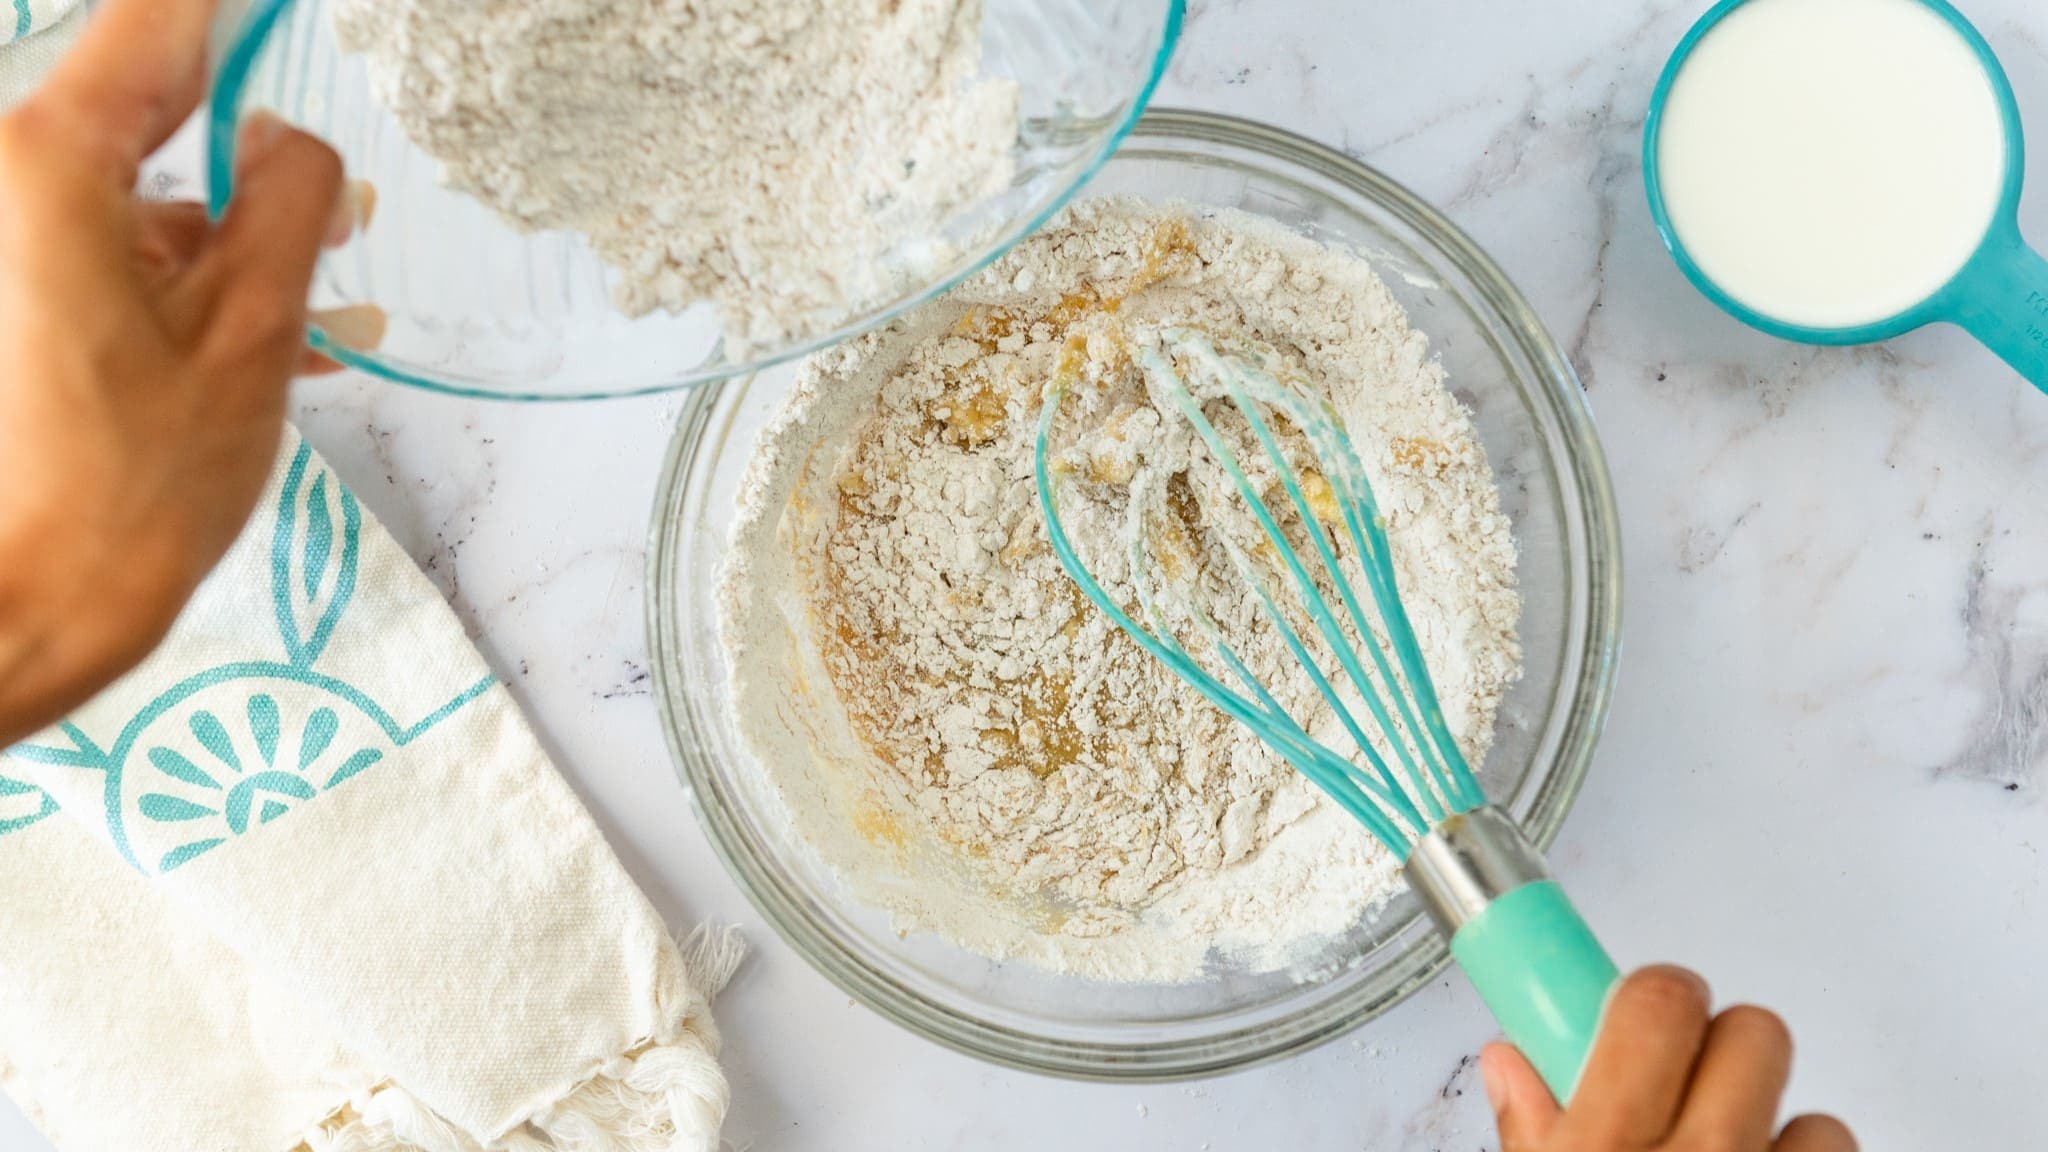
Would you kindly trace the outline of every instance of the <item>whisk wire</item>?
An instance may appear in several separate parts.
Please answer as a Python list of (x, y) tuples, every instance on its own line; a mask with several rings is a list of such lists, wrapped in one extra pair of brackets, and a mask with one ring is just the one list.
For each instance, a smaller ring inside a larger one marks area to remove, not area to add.
[[(1282, 612), (1263, 574), (1253, 565), (1241, 546), (1227, 536), (1221, 541), (1236, 570), (1253, 590), (1263, 616), (1277, 629), (1301, 669), (1310, 677), (1312, 685), (1327, 703), (1378, 775), (1374, 779), (1349, 760), (1337, 759), (1343, 771), (1355, 777), (1419, 835), (1425, 835), (1431, 824), (1415, 807), (1407, 790), (1402, 786), (1375, 747), (1367, 739), (1353, 713), (1329, 681), (1298, 632)], [(1252, 691), (1271, 702), (1264, 685), (1241, 664), (1233, 662), (1234, 670)], [(1318, 741), (1315, 748), (1327, 752)]]
[[(1394, 747), (1408, 777), (1412, 794), (1421, 798), (1432, 823), (1441, 820), (1447, 811), (1408, 751), (1411, 742), (1422, 758), (1424, 768), (1434, 774), (1435, 766), (1429, 757), (1427, 744), (1357, 603), (1350, 582), (1345, 579), (1328, 540), (1295, 472), (1281, 454), (1267, 423), (1241, 392), (1233, 388), (1232, 399), (1255, 431), (1305, 527), (1305, 531), (1345, 605), (1362, 643), (1367, 645), (1376, 669), (1407, 728), (1395, 725), (1385, 704), (1343, 636), (1320, 591), (1301, 573), (1302, 594), (1356, 690), (1367, 703), (1389, 744)], [(1250, 500), (1255, 494), (1241, 486), (1240, 494)], [(1286, 547), (1283, 540), (1275, 540), (1275, 547)]]
[[(1166, 331), (1165, 339), (1224, 386), (1260, 441), (1308, 529), (1308, 533), (1406, 726), (1399, 730), (1380, 717), (1389, 740), (1401, 750), (1404, 766), (1413, 767), (1404, 750), (1410, 740), (1421, 755), (1434, 789), (1411, 777), (1438, 820), (1446, 813), (1435, 799), (1440, 794), (1451, 811), (1468, 810), (1486, 802), (1447, 727), (1395, 583), (1388, 544), (1375, 498), (1351, 442), (1337, 432), (1334, 418), (1267, 372), (1237, 356), (1228, 365), (1207, 338), (1183, 329)], [(1396, 677), (1350, 581), (1345, 579), (1329, 543), (1276, 439), (1253, 401), (1274, 406), (1290, 417), (1311, 441), (1382, 616), (1387, 640), (1394, 648), (1407, 685), (1422, 706), (1420, 719)], [(1331, 641), (1363, 695), (1365, 688), (1347, 647)], [(1312, 586), (1303, 585), (1303, 596), (1312, 609), (1324, 601)], [(1240, 483), (1241, 493), (1257, 512), (1265, 510), (1254, 492)], [(1244, 384), (1256, 385), (1257, 396), (1248, 396)], [(1276, 538), (1284, 557), (1294, 555)]]
[[(1411, 826), (1417, 827), (1416, 836), (1427, 835), (1427, 826), (1422, 825), (1412, 806), (1398, 789), (1389, 789), (1316, 741), (1281, 707), (1261, 681), (1256, 678), (1226, 644), (1218, 648), (1222, 658), (1257, 697), (1275, 725), (1293, 734), (1304, 749), (1310, 768), (1299, 768), (1323, 789), (1338, 788), (1363, 800), (1370, 799), (1404, 817)], [(1402, 829), (1378, 809), (1370, 809), (1381, 818), (1375, 833), (1402, 838)]]
[[(1193, 681), (1203, 694), (1252, 729), (1320, 787), (1332, 794), (1386, 844), (1406, 844), (1405, 830), (1388, 815), (1389, 811), (1406, 819), (1418, 836), (1427, 833), (1399, 788), (1364, 775), (1356, 767), (1314, 740), (1271, 694), (1222, 636), (1212, 620), (1198, 605), (1183, 603), (1184, 608), (1213, 646), (1219, 659), (1256, 699), (1256, 704), (1244, 700), (1221, 682), (1204, 675)], [(1200, 666), (1177, 640), (1155, 608), (1148, 612), (1154, 619), (1160, 643), (1186, 662), (1176, 671), (1200, 670)], [(1258, 716), (1256, 724), (1245, 717)]]
[[(1060, 404), (1073, 379), (1065, 374), (1049, 387), (1041, 417), (1035, 473), (1051, 548), (1085, 595), (1124, 633), (1194, 687), (1223, 712), (1244, 725), (1308, 777), (1403, 861), (1412, 847), (1412, 838), (1381, 808), (1397, 809), (1400, 802), (1378, 782), (1359, 774), (1353, 766), (1313, 741), (1261, 686), (1257, 693), (1262, 701), (1256, 705), (1214, 678), (1166, 631), (1158, 635), (1136, 623), (1108, 593), (1081, 560), (1057, 513), (1058, 483), (1045, 448)], [(1258, 684), (1226, 644), (1220, 654), (1234, 674)], [(1136, 580), (1143, 600), (1148, 582), (1140, 574)]]
[[(1357, 747), (1369, 761), (1384, 786), (1397, 803), (1397, 813), (1422, 835), (1440, 815), (1427, 819), (1419, 812), (1378, 751), (1366, 737), (1349, 707), (1345, 705), (1297, 633), (1274, 603), (1271, 593), (1238, 548), (1232, 544), (1229, 549), (1239, 570), (1254, 586), (1264, 614), (1280, 632), (1284, 641), (1321, 696), (1333, 705), (1333, 710)], [(1361, 771), (1347, 761), (1345, 765), (1354, 772)]]
[[(1301, 592), (1302, 604), (1400, 758), (1415, 795), (1420, 795), (1430, 811), (1427, 820), (1415, 810), (1407, 790), (1395, 778), (1303, 642), (1277, 606), (1262, 577), (1243, 550), (1228, 534), (1219, 534), (1238, 573), (1256, 590), (1262, 612), (1276, 628), (1359, 748), (1381, 774), (1388, 791), (1402, 798), (1399, 813), (1422, 834), (1445, 813), (1424, 783), (1381, 698), (1367, 678), (1327, 603), (1269, 510), (1257, 497), (1236, 455), (1201, 410), (1200, 405), (1171, 366), (1149, 347), (1140, 352), (1139, 360), (1194, 429), (1231, 480)], [(1269, 439), (1270, 433), (1248, 400), (1233, 396), (1256, 426), (1305, 519), (1310, 515), (1295, 478)], [(1324, 545), (1325, 561), (1340, 586), (1343, 581)]]
[[(1223, 637), (1221, 630), (1199, 600), (1176, 594), (1174, 600), (1236, 678), (1257, 698), (1258, 707), (1277, 729), (1288, 734), (1289, 761), (1327, 789), (1336, 778), (1347, 779), (1364, 794), (1357, 799), (1362, 806), (1369, 799), (1408, 824), (1419, 837), (1429, 829), (1376, 753), (1359, 739), (1383, 779), (1376, 780), (1311, 737), (1278, 702)], [(1134, 586), (1143, 614), (1152, 621), (1157, 642), (1187, 661), (1186, 668), (1200, 666), (1179, 641), (1160, 602), (1156, 588), (1179, 589), (1179, 583), (1149, 579), (1153, 566), (1144, 543), (1158, 530), (1150, 521), (1156, 503), (1146, 498), (1147, 483), (1135, 483), (1128, 507), (1132, 523), (1126, 539)], [(1254, 587), (1272, 621), (1281, 629), (1296, 657), (1317, 681), (1328, 699), (1329, 690), (1296, 633), (1279, 613), (1262, 578), (1247, 565), (1240, 569)], [(1224, 544), (1236, 552), (1235, 542), (1226, 539)], [(1229, 691), (1218, 681), (1214, 691)], [(1399, 831), (1390, 825), (1388, 836)], [(1198, 683), (1207, 695), (1211, 689)]]
[[(1433, 767), (1439, 783), (1457, 811), (1468, 811), (1488, 802), (1459, 747), (1449, 732), (1441, 706), (1396, 584), (1383, 521), (1362, 465), (1349, 439), (1339, 434), (1329, 419), (1302, 419), (1304, 433), (1316, 444), (1318, 455), (1343, 482), (1332, 484), (1345, 523), (1387, 623), (1386, 632), (1433, 739), (1422, 746), (1440, 759)], [(1407, 711), (1408, 697), (1396, 693), (1398, 703)]]
[[(1290, 498), (1320, 559), (1348, 612), (1361, 644), (1366, 646), (1388, 696), (1392, 696), (1404, 724), (1396, 724), (1382, 696), (1356, 658), (1352, 642), (1344, 636), (1323, 595), (1223, 441), (1170, 365), (1149, 348), (1144, 360), (1221, 463), (1299, 587), (1302, 602), (1402, 764), (1414, 796), (1427, 808), (1432, 825), (1458, 806), (1453, 789), (1432, 751), (1426, 730), (1417, 719), (1369, 623), (1350, 580), (1345, 577), (1330, 542), (1301, 485), (1298, 473), (1286, 458), (1258, 406), (1262, 402), (1279, 408), (1305, 429), (1327, 423), (1324, 417), (1304, 404), (1298, 392), (1248, 364), (1225, 365), (1210, 342), (1183, 330), (1170, 330), (1167, 339), (1222, 386), (1251, 427)], [(1371, 578), (1372, 556), (1361, 549), (1360, 560)], [(1343, 711), (1341, 699), (1326, 689), (1324, 694), (1334, 708)], [(1411, 742), (1423, 761), (1420, 768), (1408, 749)], [(1354, 731), (1362, 750), (1372, 747)], [(1255, 386), (1259, 395), (1248, 394), (1246, 384)]]

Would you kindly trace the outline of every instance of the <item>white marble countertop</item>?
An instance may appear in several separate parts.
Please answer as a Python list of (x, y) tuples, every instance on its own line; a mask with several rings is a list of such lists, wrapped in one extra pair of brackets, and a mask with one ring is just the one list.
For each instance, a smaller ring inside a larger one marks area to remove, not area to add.
[[(1840, 1112), (1875, 1150), (2038, 1148), (2048, 1133), (2048, 973), (2048, 862), (2048, 401), (1956, 331), (1927, 331), (1879, 348), (1818, 353), (1745, 331), (1693, 293), (1659, 249), (1644, 207), (1638, 157), (1646, 99), (1665, 55), (1706, 0), (1563, 4), (1196, 1), (1188, 39), (1160, 100), (1256, 116), (1342, 147), (1432, 198), (1494, 253), (1573, 353), (1602, 427), (1625, 520), (1627, 648), (1607, 736), (1555, 859), (1577, 898), (1624, 964), (1672, 958), (1700, 967), (1724, 998), (1758, 999), (1785, 1013), (1801, 1045), (1791, 1105)], [(1472, 1152), (1497, 1148), (1471, 1060), (1494, 1026), (1455, 974), (1355, 1035), (1269, 1067), (1207, 1082), (1140, 1088), (1069, 1084), (994, 1069), (923, 1043), (856, 1006), (780, 943), (721, 871), (673, 779), (650, 697), (641, 601), (645, 528), (675, 400), (538, 408), (462, 402), (346, 379), (301, 386), (298, 410), (305, 431), (448, 593), (644, 886), (678, 926), (711, 916), (747, 924), (758, 952), (720, 1005), (737, 1101), (726, 1133), (732, 1148), (780, 1152), (1271, 1149)], [(2042, 133), (2048, 133), (2048, 11), (2033, 0), (1965, 0)], [(0, 1103), (0, 1148), (33, 1152), (46, 1146)], [(2048, 190), (2024, 210), (2031, 235), (2048, 241)]]

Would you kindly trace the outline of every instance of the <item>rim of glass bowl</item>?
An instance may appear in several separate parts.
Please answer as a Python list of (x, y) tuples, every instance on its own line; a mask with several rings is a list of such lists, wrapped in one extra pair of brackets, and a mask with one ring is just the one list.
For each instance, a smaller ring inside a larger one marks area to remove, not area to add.
[[(1036, 213), (1018, 219), (958, 272), (879, 312), (862, 317), (808, 341), (743, 362), (707, 362), (671, 379), (649, 384), (571, 392), (530, 392), (421, 376), (335, 342), (317, 324), (308, 326), (307, 343), (312, 349), (337, 362), (379, 378), (448, 395), (497, 400), (548, 403), (645, 396), (705, 385), (758, 371), (808, 355), (886, 323), (940, 295), (994, 262), (1022, 239), (1040, 228), (1101, 170), (1142, 118), (1172, 59), (1185, 22), (1185, 0), (1166, 0), (1167, 13), (1150, 71), (1118, 123), (1068, 183)], [(283, 16), (299, 0), (243, 0), (247, 8), (217, 54), (218, 72), (208, 102), (206, 138), (209, 213), (217, 220), (233, 195), (237, 134), (246, 91), (269, 37)], [(710, 356), (722, 356), (723, 341), (718, 342)], [(235, 20), (232, 11), (223, 11), (222, 18)]]
[[(785, 941), (836, 985), (892, 1022), (934, 1042), (1006, 1067), (1079, 1079), (1126, 1081), (1182, 1079), (1246, 1067), (1318, 1045), (1384, 1012), (1435, 977), (1450, 960), (1444, 942), (1433, 932), (1343, 996), (1223, 1034), (1164, 1041), (1111, 1044), (1054, 1040), (982, 1021), (929, 999), (872, 967), (818, 925), (801, 894), (784, 886), (773, 868), (764, 865), (736, 819), (692, 719), (690, 685), (680, 682), (682, 602), (673, 581), (686, 485), (701, 453), (717, 442), (711, 419), (729, 381), (697, 390), (686, 401), (666, 460), (653, 519), (646, 586), (651, 663), (664, 732), (697, 818), (734, 880)], [(1576, 675), (1560, 694), (1569, 703), (1551, 766), (1533, 803), (1527, 831), (1545, 849), (1553, 842), (1583, 783), (1608, 707), (1621, 644), (1621, 553), (1618, 514), (1602, 449), (1577, 375), (1541, 321), (1493, 261), (1444, 216), (1396, 182), (1334, 150), (1256, 122), (1215, 113), (1150, 109), (1131, 137), (1134, 147), (1146, 141), (1210, 143), (1264, 154), (1340, 184), (1382, 208), (1437, 246), (1443, 257), (1472, 283), (1480, 302), (1499, 316), (1545, 385), (1538, 391), (1569, 448), (1558, 454), (1569, 463), (1564, 519), (1567, 542), (1586, 558), (1570, 577), (1586, 617), (1572, 632)]]

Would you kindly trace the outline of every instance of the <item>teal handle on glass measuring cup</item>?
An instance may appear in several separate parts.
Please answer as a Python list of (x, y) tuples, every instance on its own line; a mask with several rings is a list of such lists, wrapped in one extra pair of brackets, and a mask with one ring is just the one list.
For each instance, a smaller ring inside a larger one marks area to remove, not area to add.
[(233, 185), (233, 166), (236, 153), (235, 134), (241, 123), (240, 111), (249, 73), (255, 68), (272, 29), (297, 0), (220, 0), (210, 27), (207, 68), (209, 85), (208, 100), (208, 206), (210, 215), (217, 220), (225, 214)]
[(1619, 970), (1555, 880), (1528, 883), (1498, 898), (1454, 935), (1452, 952), (1508, 1038), (1528, 1058), (1559, 1100), (1569, 1100), (1590, 1052), (1608, 996), (1620, 977)]
[(1951, 321), (1969, 332), (2034, 385), (2048, 393), (2048, 259), (2027, 245), (2009, 216), (1993, 228), (1982, 247), (1936, 302)]

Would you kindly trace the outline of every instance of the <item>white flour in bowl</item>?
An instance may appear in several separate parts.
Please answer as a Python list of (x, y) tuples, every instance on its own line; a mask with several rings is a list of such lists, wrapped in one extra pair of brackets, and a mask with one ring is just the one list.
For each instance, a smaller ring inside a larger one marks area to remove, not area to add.
[(716, 302), (733, 357), (828, 330), (857, 310), (928, 274), (945, 253), (911, 246), (884, 261), (892, 245), (931, 233), (956, 210), (1006, 187), (1014, 169), (1018, 100), (1014, 83), (980, 77), (981, 4), (966, 0), (335, 0), (334, 20), (343, 50), (367, 54), (372, 90), (416, 145), (442, 163), (444, 180), (525, 230), (560, 229), (583, 233), (620, 276), (618, 303), (631, 314)]
[[(1364, 457), (1387, 522), (1402, 590), (1454, 733), (1475, 765), (1485, 756), (1499, 699), (1519, 673), (1514, 542), (1472, 423), (1392, 296), (1365, 263), (1252, 217), (1105, 199), (1079, 204), (971, 282), (908, 318), (812, 359), (751, 461), (721, 596), (736, 723), (782, 800), (796, 838), (906, 931), (930, 931), (985, 955), (1108, 980), (1180, 981), (1215, 963), (1266, 970), (1291, 966), (1355, 924), (1401, 884), (1393, 857), (1275, 755), (1146, 655), (1082, 598), (1049, 549), (1036, 498), (1032, 448), (1045, 383), (1103, 324), (1189, 324), (1277, 347), (1334, 399)], [(1285, 704), (1321, 708), (1278, 635), (1248, 613), (1218, 613), (1236, 649)], [(1099, 454), (1080, 465), (1109, 494), (1141, 463), (1132, 451), (1159, 428), (1159, 413), (1129, 399), (1103, 408)], [(1062, 520), (1114, 593), (1123, 520), (1112, 496), (1091, 497), (1079, 483)], [(1111, 379), (1119, 372), (1113, 346), (1094, 348)]]

